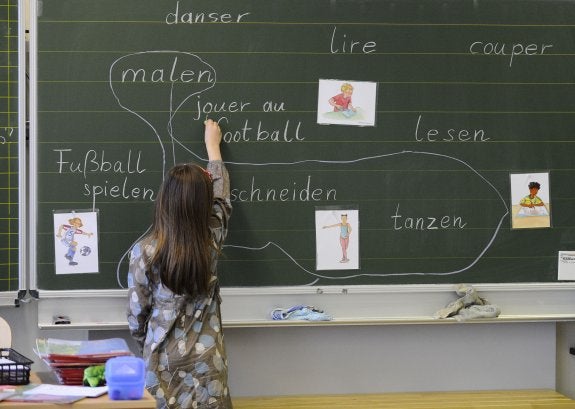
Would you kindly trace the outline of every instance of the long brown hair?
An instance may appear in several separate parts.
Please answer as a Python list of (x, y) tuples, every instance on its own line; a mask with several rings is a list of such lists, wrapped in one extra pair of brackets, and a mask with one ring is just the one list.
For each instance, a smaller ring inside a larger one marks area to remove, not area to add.
[(176, 294), (194, 296), (207, 295), (211, 273), (211, 262), (214, 246), (209, 227), (213, 198), (213, 189), (210, 175), (200, 166), (192, 164), (175, 165), (168, 173), (160, 188), (155, 204), (155, 211), (152, 229), (147, 239), (155, 242), (155, 252), (149, 261), (150, 273), (150, 277), (155, 283), (159, 279), (163, 285)]

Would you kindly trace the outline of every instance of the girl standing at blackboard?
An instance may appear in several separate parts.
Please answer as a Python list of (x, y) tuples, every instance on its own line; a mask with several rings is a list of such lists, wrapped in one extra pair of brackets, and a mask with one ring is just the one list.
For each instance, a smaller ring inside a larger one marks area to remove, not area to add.
[(156, 399), (158, 408), (196, 408), (227, 409), (232, 408), (227, 379), (227, 360), (224, 346), (220, 310), (219, 288), (216, 273), (217, 258), (228, 229), (228, 221), (231, 212), (229, 178), (221, 157), (220, 146), (222, 136), (218, 123), (208, 119), (205, 123), (205, 143), (209, 161), (206, 170), (194, 164), (177, 165), (169, 171), (160, 189), (155, 205), (155, 214), (151, 232), (133, 247), (130, 255), (128, 320), (130, 331), (141, 348), (146, 365), (146, 387)]

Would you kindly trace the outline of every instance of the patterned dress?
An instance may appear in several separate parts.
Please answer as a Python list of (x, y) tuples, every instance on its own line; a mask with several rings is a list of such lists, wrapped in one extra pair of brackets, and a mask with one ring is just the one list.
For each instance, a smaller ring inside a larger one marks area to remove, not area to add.
[[(146, 364), (146, 387), (156, 399), (158, 408), (231, 409), (232, 405), (227, 382), (227, 360), (221, 323), (219, 288), (216, 274), (211, 277), (209, 296), (193, 299), (175, 294), (160, 284), (156, 285), (147, 279), (145, 259), (150, 259), (155, 250), (154, 243), (143, 242), (136, 243), (131, 252), (128, 278), (129, 290), (129, 305), (127, 313), (130, 332), (142, 349), (142, 354)], [(221, 246), (227, 234), (229, 217), (231, 213), (229, 179), (227, 171), (222, 161), (210, 161), (207, 168), (213, 179), (214, 201), (210, 226), (214, 242)], [(212, 259), (212, 271), (216, 272), (217, 256), (215, 250)]]

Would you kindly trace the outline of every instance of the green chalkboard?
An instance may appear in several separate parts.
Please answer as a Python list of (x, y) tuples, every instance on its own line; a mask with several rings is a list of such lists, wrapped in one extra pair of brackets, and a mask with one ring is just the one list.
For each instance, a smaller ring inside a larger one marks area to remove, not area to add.
[[(231, 175), (234, 211), (227, 244), (219, 264), (222, 286), (268, 286), (384, 284), (557, 282), (558, 251), (575, 250), (575, 138), (575, 90), (573, 76), (575, 49), (575, 3), (562, 1), (450, 0), (248, 0), (244, 1), (42, 0), (37, 23), (37, 204), (37, 288), (47, 290), (123, 288), (126, 284), (126, 252), (150, 224), (153, 199), (164, 172), (175, 162), (205, 162), (201, 125), (206, 115), (219, 121), (224, 131), (223, 155)], [(99, 273), (55, 274), (55, 210), (98, 210)], [(514, 188), (511, 175), (542, 175), (548, 227), (512, 228), (512, 215), (520, 209), (513, 190), (528, 194), (527, 181)], [(349, 239), (350, 263), (340, 260), (340, 229), (325, 229), (315, 220), (326, 212), (337, 225), (343, 212), (356, 216)], [(336, 95), (344, 83), (356, 84), (352, 100), (356, 111), (336, 112), (323, 95)], [(319, 255), (332, 254), (335, 263), (318, 263)], [(362, 86), (376, 98), (362, 100)], [(321, 238), (326, 231), (333, 233), (333, 242)]]
[(18, 77), (19, 69), (18, 0), (5, 0), (0, 5), (0, 292), (16, 291), (21, 288), (19, 262), (19, 139), (19, 118)]

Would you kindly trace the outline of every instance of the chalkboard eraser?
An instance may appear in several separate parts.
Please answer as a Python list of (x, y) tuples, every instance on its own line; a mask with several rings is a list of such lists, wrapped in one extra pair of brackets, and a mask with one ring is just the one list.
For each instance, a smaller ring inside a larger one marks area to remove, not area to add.
[(69, 317), (68, 316), (64, 316), (58, 315), (60, 316), (54, 316), (53, 319), (53, 324), (58, 325), (63, 325), (70, 324), (71, 322)]

